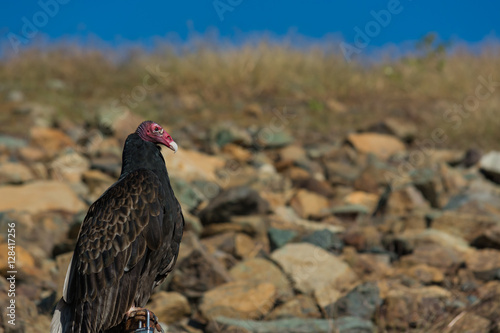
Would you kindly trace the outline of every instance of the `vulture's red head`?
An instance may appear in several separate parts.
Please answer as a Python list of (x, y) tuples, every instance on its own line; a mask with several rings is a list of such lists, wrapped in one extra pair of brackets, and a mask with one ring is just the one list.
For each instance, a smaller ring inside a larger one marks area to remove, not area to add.
[(179, 149), (177, 145), (172, 138), (161, 126), (156, 123), (152, 121), (145, 121), (140, 124), (136, 131), (136, 132), (143, 140), (155, 143), (156, 144), (162, 144), (175, 152)]

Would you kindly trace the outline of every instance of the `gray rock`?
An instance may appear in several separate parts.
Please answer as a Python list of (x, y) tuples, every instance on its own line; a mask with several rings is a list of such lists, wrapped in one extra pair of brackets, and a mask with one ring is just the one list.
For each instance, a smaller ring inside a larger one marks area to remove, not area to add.
[(228, 125), (223, 125), (219, 127), (212, 130), (210, 134), (210, 138), (212, 142), (215, 142), (218, 147), (222, 147), (229, 143), (238, 144), (244, 146), (250, 146), (252, 143), (252, 139), (249, 133), (243, 129), (227, 124)]
[(16, 149), (20, 148), (25, 147), (27, 146), (27, 142), (26, 140), (13, 137), (5, 135), (0, 135), (0, 146), (4, 146), (9, 149)]
[(338, 320), (318, 319), (294, 318), (266, 321), (242, 320), (223, 317), (218, 317), (207, 328), (207, 332), (240, 332), (263, 333), (273, 333), (277, 332), (300, 333), (308, 332), (323, 333), (329, 333), (333, 332), (344, 333), (370, 333), (375, 332), (375, 327), (371, 322), (356, 318), (345, 317)]
[(192, 186), (186, 181), (182, 179), (177, 177), (173, 177), (170, 181), (173, 190), (176, 196), (181, 203), (183, 207), (189, 210), (196, 208), (203, 198), (201, 196), (198, 192), (194, 190)]
[(310, 234), (303, 237), (302, 240), (303, 242), (307, 242), (327, 250), (342, 250), (344, 245), (342, 239), (336, 234), (327, 229), (322, 230), (317, 230)]
[(227, 189), (220, 193), (211, 200), (206, 208), (200, 212), (200, 218), (202, 223), (205, 224), (230, 221), (230, 216), (238, 216), (256, 214), (263, 214), (267, 212), (269, 208), (268, 202), (261, 198), (257, 191), (245, 186), (238, 186)]
[(380, 297), (379, 289), (376, 283), (368, 282), (357, 286), (346, 295), (338, 300), (333, 304), (327, 306), (325, 310), (329, 317), (337, 318), (347, 316), (357, 317), (369, 320), (372, 318), (377, 308), (382, 304), (382, 300)]
[(256, 139), (256, 143), (258, 147), (267, 148), (278, 148), (286, 146), (292, 143), (294, 139), (290, 133), (286, 131), (274, 131), (269, 128), (262, 128), (257, 134)]
[(293, 240), (299, 234), (295, 231), (291, 230), (285, 230), (273, 228), (269, 228), (268, 235), (271, 247), (271, 251), (279, 248), (283, 246)]

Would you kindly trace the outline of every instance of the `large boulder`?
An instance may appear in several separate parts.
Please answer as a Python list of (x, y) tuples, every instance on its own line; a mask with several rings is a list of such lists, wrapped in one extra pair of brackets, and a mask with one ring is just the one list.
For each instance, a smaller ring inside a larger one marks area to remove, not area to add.
[(36, 213), (54, 210), (57, 210), (75, 213), (86, 208), (86, 206), (76, 195), (66, 183), (55, 181), (36, 181), (23, 186), (16, 186), (12, 185), (0, 187), (0, 211), (12, 210), (21, 211), (26, 211), (32, 213)]

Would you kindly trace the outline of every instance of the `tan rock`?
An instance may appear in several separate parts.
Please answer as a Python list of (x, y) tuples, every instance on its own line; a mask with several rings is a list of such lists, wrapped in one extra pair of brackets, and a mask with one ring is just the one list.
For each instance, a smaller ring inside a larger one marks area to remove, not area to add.
[(322, 316), (318, 309), (317, 305), (313, 298), (306, 295), (297, 295), (296, 297), (288, 301), (274, 309), (266, 318), (266, 320), (274, 320), (288, 318), (321, 318)]
[(257, 285), (244, 281), (234, 281), (219, 286), (205, 293), (199, 308), (202, 314), (209, 319), (213, 319), (219, 316), (223, 316), (231, 318), (244, 319), (256, 319), (268, 313), (271, 309), (276, 298), (276, 287), (271, 283), (265, 282)]
[(368, 208), (369, 211), (374, 211), (379, 199), (379, 196), (375, 194), (361, 191), (354, 191), (348, 195), (344, 198), (344, 202), (347, 204), (357, 204), (362, 205)]
[(227, 154), (232, 158), (236, 160), (236, 161), (245, 162), (249, 161), (252, 157), (252, 155), (249, 151), (242, 147), (238, 145), (231, 143), (227, 143), (229, 144), (224, 145), (222, 151)]
[(246, 260), (235, 265), (229, 272), (230, 276), (236, 281), (244, 281), (258, 285), (258, 284), (266, 282), (273, 284), (276, 288), (277, 298), (282, 301), (285, 301), (293, 296), (292, 286), (287, 278), (279, 268), (273, 263), (268, 260), (261, 258), (254, 258)]
[(244, 113), (250, 116), (256, 117), (257, 118), (261, 116), (263, 112), (261, 105), (257, 103), (251, 103), (247, 105), (246, 105), (244, 109)]
[(490, 320), (470, 312), (466, 312), (463, 316), (461, 316), (451, 328), (446, 331), (452, 333), (475, 332), (490, 332), (491, 324)]
[(90, 165), (90, 161), (82, 155), (74, 151), (70, 151), (60, 155), (50, 164), (51, 166), (52, 174), (54, 179), (66, 181), (70, 183), (76, 183), (81, 181), (82, 176), (83, 172), (89, 169)]
[(387, 215), (406, 215), (410, 211), (417, 208), (429, 209), (429, 204), (423, 197), (420, 191), (419, 191), (413, 186), (405, 186), (407, 187), (393, 191), (390, 196), (388, 201), (387, 210)]
[(240, 258), (250, 258), (255, 256), (258, 252), (256, 249), (258, 250), (255, 243), (253, 239), (247, 235), (242, 233), (239, 233), (235, 235), (235, 255)]
[(376, 227), (372, 226), (353, 226), (345, 232), (343, 239), (346, 245), (355, 247), (359, 251), (365, 251), (371, 248), (377, 247), (381, 246), (381, 240), (382, 236)]
[(441, 284), (444, 280), (444, 273), (440, 269), (423, 264), (418, 264), (408, 269), (408, 274), (424, 284)]
[(67, 184), (55, 181), (36, 181), (23, 186), (8, 186), (0, 187), (0, 211), (10, 210), (25, 211), (32, 213), (36, 213), (53, 210), (60, 210), (75, 213), (86, 208), (86, 206), (73, 192)]
[(182, 294), (175, 292), (170, 292), (160, 291), (151, 296), (150, 302), (147, 307), (157, 316), (160, 322), (163, 322), (168, 324), (176, 322), (182, 319), (182, 318), (191, 314), (191, 309), (189, 305), (188, 301)]
[(492, 270), (500, 268), (500, 251), (492, 249), (484, 249), (470, 252), (467, 257), (466, 260), (467, 267), (474, 272), (478, 272), (478, 273)]
[(225, 168), (225, 160), (218, 157), (208, 155), (192, 150), (183, 150), (181, 146), (175, 156), (172, 155), (172, 151), (168, 149), (162, 149), (162, 153), (165, 159), (169, 173), (173, 176), (177, 176), (187, 181), (198, 179), (217, 181), (216, 171)]
[(45, 155), (44, 151), (40, 148), (38, 148), (30, 146), (26, 146), (19, 149), (19, 154), (22, 160), (30, 162), (35, 162), (40, 161), (44, 159)]
[(328, 199), (318, 194), (302, 189), (300, 189), (290, 201), (290, 205), (297, 213), (300, 217), (305, 218), (320, 215), (322, 210), (328, 208), (329, 204)]
[(63, 149), (67, 147), (73, 147), (74, 143), (70, 137), (60, 130), (52, 128), (42, 127), (34, 127), (30, 129), (30, 137), (33, 145), (37, 147), (41, 148), (50, 156), (54, 156)]
[(30, 181), (34, 179), (34, 177), (30, 169), (26, 166), (19, 163), (8, 162), (0, 164), (0, 184), (19, 184), (24, 183)]
[(280, 158), (280, 162), (285, 163), (292, 163), (307, 160), (306, 152), (303, 147), (302, 147), (298, 145), (290, 145), (280, 150), (279, 154)]
[(362, 153), (372, 153), (382, 160), (386, 160), (395, 153), (404, 152), (406, 148), (403, 142), (397, 138), (389, 135), (374, 133), (353, 133), (348, 136), (347, 140), (353, 145), (355, 149)]
[(401, 263), (409, 265), (424, 264), (443, 269), (456, 268), (463, 264), (465, 260), (464, 254), (451, 248), (436, 244), (423, 244), (418, 246), (414, 249), (412, 254), (405, 256), (401, 259)]
[(446, 312), (448, 302), (453, 296), (450, 292), (440, 287), (434, 286), (415, 288), (410, 288), (399, 286), (388, 291), (380, 310), (379, 324), (383, 327), (390, 331), (394, 330), (401, 331), (409, 331), (410, 328), (424, 330), (432, 325), (443, 320), (437, 314)]
[(303, 293), (308, 294), (315, 293), (320, 290), (330, 289), (341, 290), (356, 281), (357, 277), (350, 267), (342, 260), (330, 253), (318, 247), (308, 243), (295, 243), (288, 244), (272, 253), (271, 258), (276, 261), (291, 278), (295, 285), (295, 288)]
[(498, 225), (498, 220), (488, 216), (484, 216), (453, 211), (445, 211), (442, 215), (434, 219), (431, 225), (433, 229), (440, 230), (454, 236), (460, 237), (470, 242), (480, 234), (486, 230), (497, 225)]
[(91, 169), (92, 170), (87, 170), (83, 172), (82, 177), (83, 182), (88, 186), (91, 196), (91, 200), (94, 201), (108, 189), (115, 181), (117, 180), (99, 170)]

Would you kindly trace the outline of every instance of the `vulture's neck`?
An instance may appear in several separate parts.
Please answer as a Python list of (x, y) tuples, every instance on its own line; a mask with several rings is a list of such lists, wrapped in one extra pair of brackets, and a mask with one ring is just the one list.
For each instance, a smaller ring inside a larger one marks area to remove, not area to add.
[(139, 169), (147, 169), (156, 173), (162, 183), (169, 182), (165, 162), (161, 153), (161, 148), (154, 143), (145, 141), (140, 138), (138, 134), (135, 133), (128, 136), (125, 142), (122, 159), (122, 169), (120, 179), (121, 179), (129, 173)]

